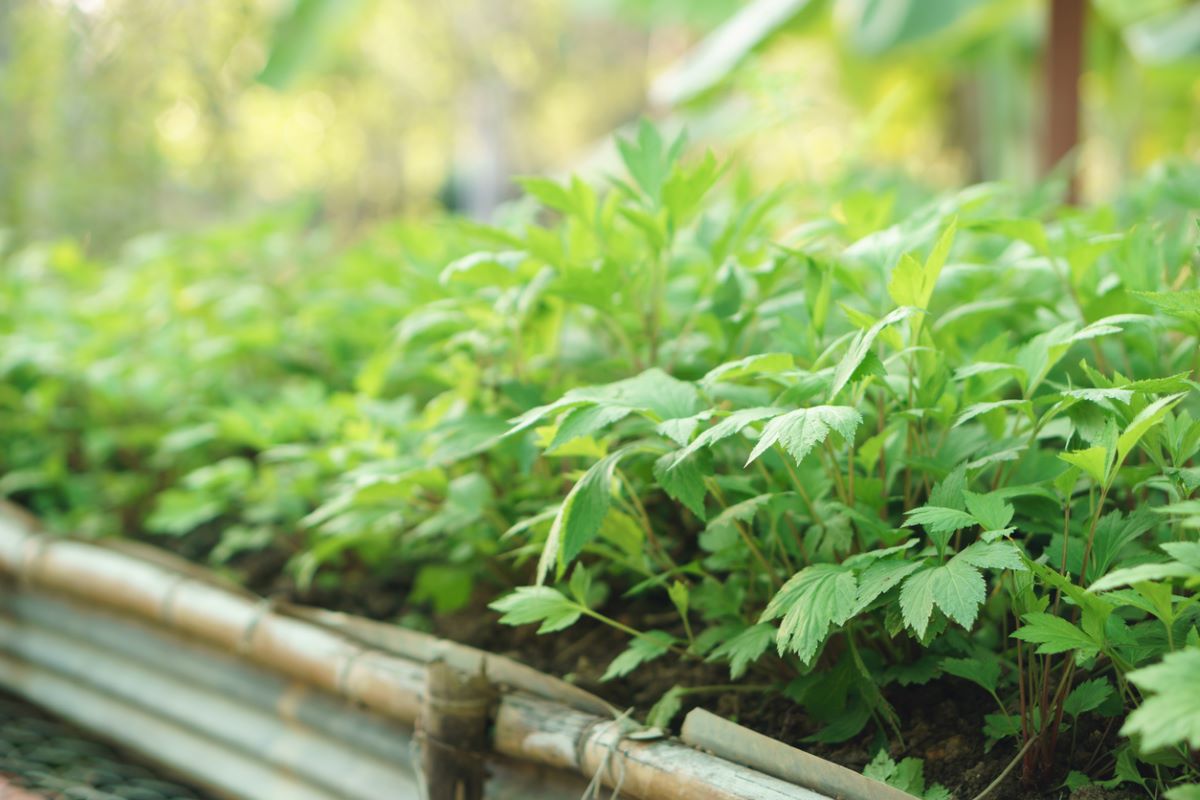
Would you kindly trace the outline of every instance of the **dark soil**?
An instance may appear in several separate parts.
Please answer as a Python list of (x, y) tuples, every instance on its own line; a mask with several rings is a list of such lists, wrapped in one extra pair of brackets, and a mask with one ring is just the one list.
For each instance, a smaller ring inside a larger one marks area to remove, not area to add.
[[(959, 800), (972, 800), (1000, 774), (1017, 754), (1015, 743), (998, 743), (988, 752), (982, 731), (985, 714), (996, 712), (995, 703), (989, 696), (966, 681), (948, 677), (923, 686), (891, 687), (884, 694), (900, 716), (903, 741), (889, 740), (872, 723), (852, 740), (834, 745), (804, 741), (819, 729), (799, 705), (774, 694), (726, 691), (687, 695), (676, 725), (692, 707), (700, 706), (772, 737), (860, 772), (884, 744), (895, 762), (910, 756), (924, 759), (927, 784), (943, 784)], [(520, 660), (542, 671), (565, 678), (620, 708), (633, 708), (641, 716), (673, 686), (719, 686), (730, 683), (725, 666), (662, 659), (645, 664), (625, 679), (599, 682), (611, 659), (629, 644), (626, 635), (586, 619), (552, 636), (537, 635), (535, 625), (515, 628), (499, 624), (498, 617), (479, 599), (464, 611), (431, 616), (432, 630), (437, 635)], [(1061, 786), (1070, 769), (1095, 771), (1118, 741), (1115, 725), (1105, 729), (1104, 720), (1082, 718), (1074, 751), (1063, 745), (1052, 779), (1043, 787), (1022, 786), (1019, 764), (987, 797), (991, 800), (1131, 800), (1137, 796), (1125, 791), (1090, 787), (1072, 792)], [(353, 591), (341, 589), (295, 593), (289, 584), (275, 584), (275, 591), (286, 590), (295, 601), (392, 621), (408, 610), (403, 601), (408, 587), (364, 577), (364, 585)], [(636, 627), (669, 629), (679, 620), (674, 610), (634, 603), (620, 609), (608, 608), (604, 612)]]
[[(365, 568), (343, 565), (337, 584), (300, 591), (282, 570), (287, 555), (262, 551), (239, 559), (235, 567), (239, 580), (260, 593), (385, 621), (412, 620), (414, 612), (434, 634), (522, 661), (546, 673), (560, 676), (622, 708), (632, 708), (641, 716), (673, 686), (720, 686), (730, 683), (725, 666), (661, 659), (642, 666), (627, 678), (603, 683), (599, 680), (611, 659), (628, 645), (626, 635), (588, 619), (552, 636), (538, 636), (533, 625), (516, 628), (502, 625), (480, 596), (466, 610), (437, 616), (406, 602), (412, 583), (405, 577), (382, 578)], [(1016, 754), (1016, 744), (1003, 741), (988, 751), (982, 731), (984, 715), (996, 711), (992, 698), (964, 680), (945, 678), (923, 686), (889, 687), (883, 692), (900, 717), (902, 740), (887, 736), (870, 722), (863, 732), (848, 741), (834, 745), (805, 741), (819, 729), (799, 705), (773, 693), (723, 691), (687, 695), (676, 724), (697, 705), (772, 737), (860, 772), (883, 745), (896, 762), (909, 756), (924, 759), (927, 784), (943, 784), (957, 800), (972, 800), (1005, 770)], [(1049, 780), (1036, 787), (1022, 785), (1020, 765), (986, 796), (990, 800), (1133, 800), (1135, 794), (1089, 787), (1072, 792), (1061, 785), (1070, 769), (1108, 775), (1112, 765), (1103, 761), (1118, 742), (1116, 727), (1086, 716), (1081, 720), (1073, 752), (1069, 745), (1058, 747), (1058, 762)], [(674, 610), (636, 602), (615, 609), (612, 601), (604, 612), (635, 627), (669, 629), (679, 621)], [(174, 541), (181, 554), (203, 563), (216, 537), (194, 536)]]

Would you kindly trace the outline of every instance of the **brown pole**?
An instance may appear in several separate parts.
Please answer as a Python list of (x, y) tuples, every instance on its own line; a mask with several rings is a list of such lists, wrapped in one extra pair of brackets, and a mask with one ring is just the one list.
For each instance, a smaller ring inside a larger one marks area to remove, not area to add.
[[(1083, 63), (1083, 47), (1086, 16), (1086, 0), (1049, 0), (1049, 22), (1045, 58), (1045, 97), (1044, 134), (1042, 160), (1043, 174), (1048, 173), (1077, 146), (1079, 139), (1079, 86)], [(1073, 169), (1070, 178), (1068, 200), (1074, 203), (1077, 199), (1077, 175)]]
[(492, 689), (483, 675), (469, 675), (456, 670), (441, 660), (430, 663), (426, 671), (427, 681), (421, 720), (422, 767), (428, 800), (482, 800), (485, 778), (484, 754), (489, 750), (488, 723), (493, 697)]

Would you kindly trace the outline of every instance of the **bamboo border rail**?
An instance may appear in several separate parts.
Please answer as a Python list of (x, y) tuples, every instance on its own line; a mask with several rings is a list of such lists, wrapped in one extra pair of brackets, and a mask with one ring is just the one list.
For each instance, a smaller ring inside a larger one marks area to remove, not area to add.
[(126, 542), (114, 547), (41, 533), (32, 519), (8, 505), (0, 505), (0, 575), (9, 574), (18, 586), (104, 608), (246, 660), (305, 685), (327, 692), (411, 727), (421, 715), (426, 663), (439, 659), (467, 672), (483, 670), (502, 691), (496, 707), (491, 743), (493, 752), (515, 760), (568, 770), (619, 788), (622, 796), (668, 800), (829, 800), (815, 791), (669, 739), (633, 740), (607, 704), (586, 692), (507, 659), (417, 633), (330, 612), (271, 603), (225, 583), (192, 564)]

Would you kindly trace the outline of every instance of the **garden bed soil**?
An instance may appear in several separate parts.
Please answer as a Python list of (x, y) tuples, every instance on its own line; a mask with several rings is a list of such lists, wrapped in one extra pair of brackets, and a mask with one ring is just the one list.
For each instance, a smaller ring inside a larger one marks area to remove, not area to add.
[[(262, 595), (394, 623), (415, 611), (435, 635), (518, 660), (546, 673), (562, 677), (620, 708), (633, 708), (641, 716), (673, 686), (718, 686), (730, 683), (725, 666), (660, 659), (643, 665), (623, 679), (600, 683), (609, 661), (629, 644), (627, 635), (587, 619), (551, 636), (538, 635), (534, 626), (512, 627), (499, 623), (499, 615), (487, 608), (485, 596), (477, 595), (466, 609), (452, 613), (427, 615), (407, 602), (412, 583), (401, 578), (384, 578), (352, 565), (341, 570), (335, 586), (314, 586), (301, 591), (286, 571), (287, 554), (269, 550), (244, 555), (232, 567), (240, 582)], [(984, 715), (995, 711), (995, 703), (984, 691), (965, 681), (947, 677), (922, 686), (888, 687), (883, 693), (899, 715), (902, 741), (889, 741), (889, 756), (896, 761), (909, 757), (923, 758), (927, 785), (942, 784), (956, 800), (972, 800), (1003, 772), (1017, 752), (1014, 742), (1001, 742), (988, 751), (983, 733)], [(828, 744), (805, 741), (819, 729), (799, 705), (755, 692), (725, 692), (685, 696), (676, 727), (689, 709), (699, 706), (761, 733), (859, 772), (871, 761), (884, 741), (873, 724), (845, 743)], [(1074, 755), (1061, 746), (1052, 778), (1042, 787), (1023, 786), (1018, 766), (987, 795), (987, 800), (1135, 800), (1132, 792), (1091, 787), (1070, 791), (1062, 785), (1070, 769), (1111, 774), (1111, 764), (1090, 763), (1095, 757), (1104, 758), (1119, 741), (1115, 726), (1097, 726), (1086, 714), (1077, 733)], [(648, 606), (640, 598), (619, 609), (605, 608), (605, 612), (635, 627), (669, 629), (679, 621), (673, 608)], [(202, 530), (172, 541), (172, 550), (202, 564), (217, 541), (217, 530)], [(167, 543), (161, 536), (146, 539), (159, 547)]]
[[(645, 664), (623, 679), (599, 682), (611, 659), (628, 645), (628, 637), (610, 627), (586, 619), (552, 636), (538, 635), (534, 626), (512, 627), (499, 623), (499, 615), (489, 609), (479, 597), (466, 610), (431, 616), (433, 634), (516, 659), (546, 673), (565, 678), (622, 709), (632, 707), (641, 716), (673, 686), (717, 686), (730, 683), (726, 666), (659, 659)], [(982, 731), (985, 714), (995, 711), (994, 701), (982, 690), (959, 679), (945, 678), (923, 686), (893, 687), (883, 692), (900, 717), (903, 743), (892, 741), (888, 754), (896, 761), (910, 756), (924, 759), (927, 784), (942, 783), (957, 800), (972, 800), (1003, 771), (1017, 753), (1014, 743), (998, 743), (989, 752)], [(700, 706), (754, 730), (860, 772), (876, 754), (882, 740), (873, 724), (849, 741), (833, 745), (805, 741), (818, 730), (799, 705), (754, 692), (725, 692), (686, 696), (676, 726), (690, 708)], [(1137, 796), (1125, 791), (1088, 787), (1071, 792), (1061, 785), (1070, 769), (1083, 770), (1094, 757), (1104, 757), (1118, 741), (1114, 725), (1106, 730), (1085, 717), (1080, 722), (1073, 763), (1068, 748), (1061, 748), (1051, 786), (1033, 788), (1021, 785), (1019, 767), (986, 796), (991, 800), (1131, 800)], [(351, 583), (334, 590), (300, 592), (281, 576), (272, 588), (296, 602), (393, 621), (406, 611), (407, 586), (366, 579), (356, 589)], [(678, 619), (675, 610), (633, 603), (620, 610), (605, 609), (621, 621), (644, 628), (669, 628)]]

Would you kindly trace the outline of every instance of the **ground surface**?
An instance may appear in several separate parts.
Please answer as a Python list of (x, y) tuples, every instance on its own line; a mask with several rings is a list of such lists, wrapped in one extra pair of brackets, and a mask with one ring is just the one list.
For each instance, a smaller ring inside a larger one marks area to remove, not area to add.
[[(900, 716), (902, 741), (886, 737), (871, 723), (861, 734), (842, 744), (826, 745), (805, 741), (818, 729), (798, 705), (771, 693), (722, 691), (686, 696), (676, 726), (691, 707), (701, 706), (755, 730), (860, 772), (885, 743), (893, 760), (911, 757), (924, 759), (927, 782), (944, 784), (957, 800), (972, 800), (1006, 769), (1016, 753), (1015, 744), (1003, 741), (989, 750), (982, 732), (984, 715), (997, 710), (990, 696), (966, 682), (950, 677), (921, 686), (891, 687), (884, 694)], [(632, 707), (641, 716), (672, 686), (717, 686), (730, 683), (725, 667), (660, 659), (645, 665), (623, 680), (599, 682), (610, 660), (628, 645), (628, 637), (606, 626), (586, 620), (551, 636), (537, 636), (534, 625), (515, 628), (500, 624), (496, 613), (487, 609), (484, 591), (461, 613), (417, 616), (437, 635), (520, 660), (544, 672), (560, 676), (622, 708)], [(259, 593), (385, 621), (412, 620), (414, 607), (406, 601), (412, 586), (403, 578), (382, 578), (367, 570), (344, 564), (336, 583), (299, 592), (287, 574), (285, 554), (267, 551), (251, 554), (234, 566), (239, 580)], [(1076, 733), (1073, 747), (1060, 747), (1054, 778), (1039, 787), (1022, 786), (1019, 766), (987, 795), (987, 800), (1133, 800), (1137, 794), (1088, 787), (1071, 793), (1061, 784), (1071, 769), (1107, 777), (1114, 766), (1104, 760), (1119, 741), (1115, 726), (1097, 728), (1085, 719)], [(641, 629), (671, 629), (679, 620), (673, 608), (624, 603), (618, 608), (604, 608), (606, 613)], [(184, 556), (202, 563), (218, 538), (217, 530), (199, 531), (180, 539), (150, 538), (151, 544), (169, 545)]]
[(0, 694), (0, 800), (163, 800), (209, 800), (210, 796), (144, 765), (142, 761), (14, 697)]
[[(658, 660), (640, 668), (624, 680), (599, 683), (610, 659), (628, 645), (627, 637), (606, 626), (584, 620), (566, 631), (549, 636), (536, 635), (535, 626), (513, 628), (498, 623), (498, 616), (479, 601), (463, 612), (432, 616), (431, 623), (435, 634), (524, 661), (539, 670), (565, 678), (622, 708), (633, 707), (642, 715), (673, 685), (715, 686), (729, 683), (725, 667)], [(1016, 754), (1016, 747), (1007, 741), (988, 750), (982, 731), (984, 715), (997, 710), (990, 696), (966, 682), (949, 677), (923, 686), (897, 687), (885, 692), (901, 719), (903, 742), (893, 740), (887, 748), (894, 761), (911, 756), (924, 759), (927, 782), (945, 785), (957, 800), (972, 800), (1002, 772)], [(838, 745), (815, 744), (805, 740), (817, 730), (798, 705), (772, 694), (720, 691), (686, 697), (677, 725), (689, 709), (698, 705), (794, 746), (860, 771), (887, 741), (876, 726), (869, 724), (862, 734)], [(1118, 742), (1115, 727), (1096, 728), (1083, 721), (1072, 748), (1061, 748), (1055, 779), (1050, 786), (1030, 787), (1021, 785), (1019, 766), (987, 795), (987, 800), (1132, 800), (1136, 795), (1121, 790), (1109, 791), (1091, 787), (1072, 792), (1061, 786), (1070, 769), (1108, 775), (1112, 766), (1101, 761)], [(285, 580), (274, 584), (269, 591), (289, 593), (297, 601), (390, 621), (405, 611), (407, 587), (364, 577), (357, 588), (297, 593)], [(674, 609), (630, 606), (615, 614), (621, 621), (644, 628), (669, 628), (677, 618)]]

